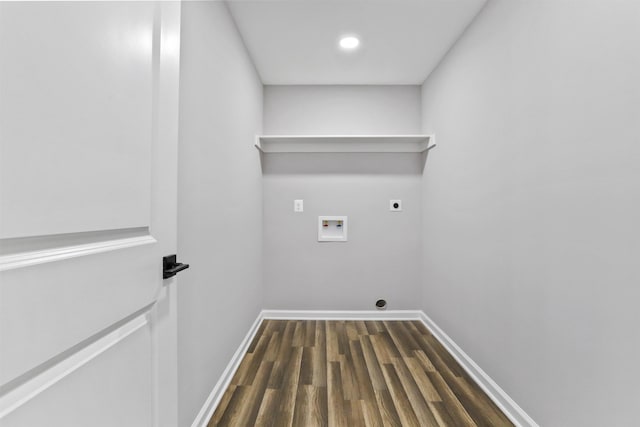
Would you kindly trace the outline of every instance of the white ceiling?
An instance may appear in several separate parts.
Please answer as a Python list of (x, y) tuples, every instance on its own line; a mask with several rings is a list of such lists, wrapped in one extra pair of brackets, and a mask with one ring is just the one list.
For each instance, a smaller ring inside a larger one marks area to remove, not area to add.
[[(282, 85), (305, 84), (421, 84), (484, 5), (486, 0), (233, 0), (228, 2), (229, 8), (264, 84)], [(338, 46), (339, 37), (346, 34), (357, 34), (361, 41), (361, 47), (353, 52), (342, 51)]]

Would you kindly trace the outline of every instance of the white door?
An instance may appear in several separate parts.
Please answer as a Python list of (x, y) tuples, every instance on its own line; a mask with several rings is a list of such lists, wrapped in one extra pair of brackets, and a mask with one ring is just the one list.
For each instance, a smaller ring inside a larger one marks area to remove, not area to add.
[(0, 2), (0, 423), (1, 427), (30, 426), (176, 426), (176, 377), (175, 278), (162, 281), (162, 257), (176, 252), (177, 130), (180, 4), (176, 2)]

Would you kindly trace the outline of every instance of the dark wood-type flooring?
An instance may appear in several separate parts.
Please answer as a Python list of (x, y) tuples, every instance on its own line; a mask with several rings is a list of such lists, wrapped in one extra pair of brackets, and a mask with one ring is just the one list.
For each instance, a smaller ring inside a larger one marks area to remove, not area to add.
[(442, 346), (420, 321), (339, 321), (265, 320), (262, 324), (210, 421), (208, 426), (351, 426), (509, 426), (513, 425)]

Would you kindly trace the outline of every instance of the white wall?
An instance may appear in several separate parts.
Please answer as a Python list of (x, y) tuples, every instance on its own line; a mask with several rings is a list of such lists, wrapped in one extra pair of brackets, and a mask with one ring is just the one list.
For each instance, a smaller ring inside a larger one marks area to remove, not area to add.
[(179, 225), (178, 254), (180, 259), (191, 264), (191, 268), (179, 276), (179, 412), (180, 426), (189, 426), (197, 414), (261, 308), (262, 292), (261, 266), (262, 204), (259, 156), (253, 146), (253, 134), (260, 133), (262, 113), (262, 86), (223, 2), (183, 2), (182, 17), (179, 180)]
[(420, 109), (421, 97), (419, 86), (338, 86), (324, 85), (310, 86), (301, 85), (297, 86), (264, 86), (264, 133), (273, 135), (284, 134), (302, 135), (309, 134), (419, 134), (421, 129)]
[(629, 1), (549, 1), (539, 2), (492, 0), (423, 87), (423, 114), (426, 131), (436, 133), (439, 147), (429, 156), (424, 178), (424, 309), (465, 351), (517, 401), (541, 426), (630, 426), (638, 424), (637, 407), (640, 400), (639, 282), (640, 218), (640, 61), (640, 3)]
[[(417, 155), (395, 154), (275, 154), (265, 155), (263, 162), (264, 226), (264, 263), (265, 309), (373, 309), (377, 298), (387, 299), (390, 309), (418, 308), (420, 287), (421, 166)], [(264, 127), (267, 134), (414, 134), (420, 131), (420, 88), (416, 86), (379, 87), (369, 86), (302, 86), (280, 87), (266, 86), (265, 91)], [(318, 215), (349, 215), (348, 243), (317, 243), (317, 219)], [(389, 212), (389, 199), (402, 199), (405, 206), (402, 214)], [(293, 213), (293, 199), (304, 199), (304, 213)]]

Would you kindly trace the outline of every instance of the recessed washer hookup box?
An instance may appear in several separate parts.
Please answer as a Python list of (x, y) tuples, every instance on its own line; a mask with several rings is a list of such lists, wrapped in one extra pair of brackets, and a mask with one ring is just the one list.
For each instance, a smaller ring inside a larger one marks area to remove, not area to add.
[(348, 220), (347, 216), (318, 216), (318, 242), (343, 242), (347, 241), (347, 226)]

